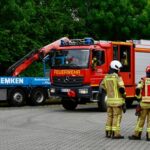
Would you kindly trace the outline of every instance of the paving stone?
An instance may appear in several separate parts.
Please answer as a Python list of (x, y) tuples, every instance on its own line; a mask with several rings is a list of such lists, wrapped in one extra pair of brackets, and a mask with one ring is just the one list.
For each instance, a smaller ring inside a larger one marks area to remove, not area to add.
[(125, 139), (117, 140), (109, 139), (105, 138), (105, 130), (106, 113), (98, 112), (96, 104), (89, 104), (85, 105), (78, 106), (77, 110), (73, 111), (67, 111), (63, 109), (61, 105), (49, 105), (34, 107), (24, 106), (26, 107), (0, 107), (0, 150), (127, 150), (135, 150), (139, 149), (141, 150), (145, 150), (149, 149), (149, 142), (146, 141), (145, 133), (145, 129), (144, 129), (141, 141), (132, 141), (128, 140), (128, 136), (132, 134), (134, 130), (135, 124), (137, 118), (134, 114), (135, 110), (132, 108), (127, 110), (126, 114), (123, 115), (121, 126), (122, 133), (125, 137)]

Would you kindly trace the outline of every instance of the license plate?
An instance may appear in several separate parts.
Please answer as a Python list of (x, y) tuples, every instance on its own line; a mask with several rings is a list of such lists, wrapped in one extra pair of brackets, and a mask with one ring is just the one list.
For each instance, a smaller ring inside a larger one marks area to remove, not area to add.
[(69, 89), (61, 89), (61, 92), (69, 92), (71, 90)]

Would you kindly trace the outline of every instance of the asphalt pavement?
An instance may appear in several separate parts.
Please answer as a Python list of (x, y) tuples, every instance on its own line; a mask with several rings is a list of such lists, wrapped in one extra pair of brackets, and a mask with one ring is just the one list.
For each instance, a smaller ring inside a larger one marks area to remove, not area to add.
[(121, 132), (125, 137), (125, 139), (115, 140), (117, 139), (109, 139), (105, 138), (105, 134), (104, 129), (105, 129), (106, 113), (99, 112), (96, 104), (79, 105), (75, 111), (68, 111), (64, 110), (60, 104), (55, 105), (48, 105), (32, 107), (30, 106), (18, 107), (14, 107), (0, 106), (0, 150), (147, 150), (150, 146), (150, 142), (146, 142), (146, 136), (145, 128), (142, 135), (142, 140), (138, 141), (129, 141), (128, 136), (132, 134), (134, 129), (136, 120), (137, 118), (134, 114), (134, 107), (127, 110), (127, 111), (123, 116), (121, 126), (122, 131)]

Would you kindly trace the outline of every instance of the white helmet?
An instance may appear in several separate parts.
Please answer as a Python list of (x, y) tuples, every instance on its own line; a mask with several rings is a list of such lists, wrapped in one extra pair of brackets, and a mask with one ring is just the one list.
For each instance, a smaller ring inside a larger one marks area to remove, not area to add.
[(112, 69), (119, 70), (122, 66), (121, 62), (117, 60), (113, 60), (110, 64), (110, 66)]

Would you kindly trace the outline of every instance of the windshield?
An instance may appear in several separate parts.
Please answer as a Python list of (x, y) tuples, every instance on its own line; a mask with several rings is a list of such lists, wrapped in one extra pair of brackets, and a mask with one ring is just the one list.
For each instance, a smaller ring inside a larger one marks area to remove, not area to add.
[(52, 52), (50, 58), (51, 56), (51, 68), (86, 68), (88, 67), (89, 57), (89, 50), (81, 49), (83, 50), (77, 50), (73, 49), (71, 50), (56, 50)]

